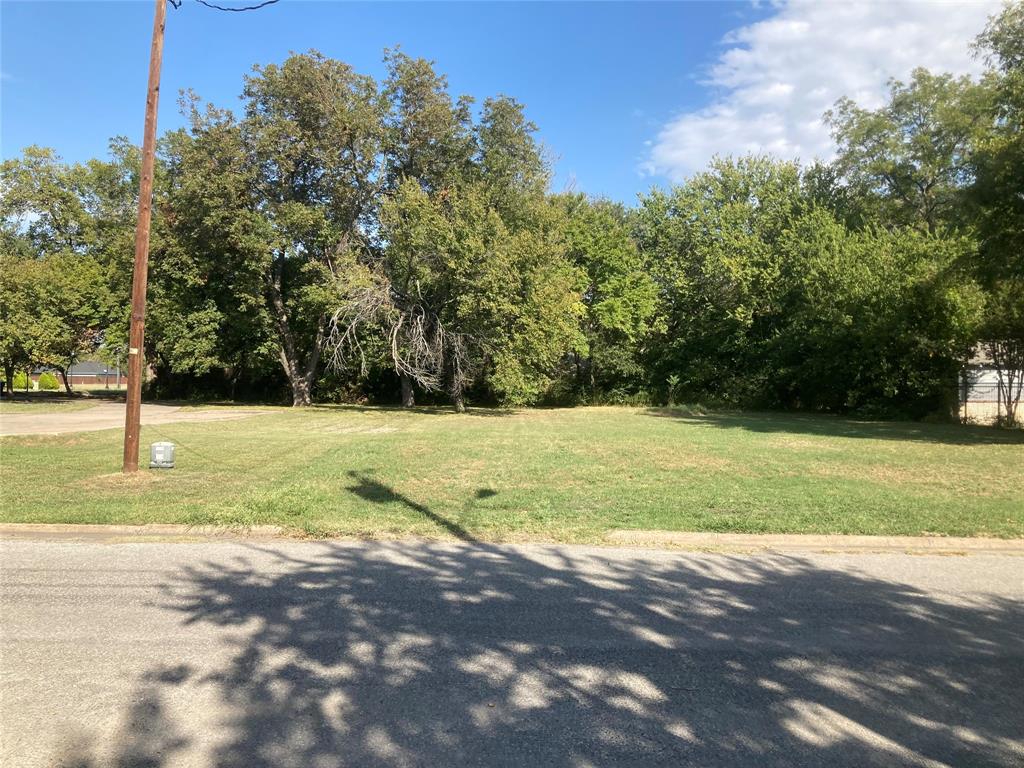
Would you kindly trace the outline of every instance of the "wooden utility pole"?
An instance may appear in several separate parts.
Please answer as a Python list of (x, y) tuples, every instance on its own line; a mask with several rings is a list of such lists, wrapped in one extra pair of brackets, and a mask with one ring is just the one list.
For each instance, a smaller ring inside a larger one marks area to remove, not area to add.
[(137, 473), (139, 460), (141, 388), (144, 369), (144, 327), (148, 273), (148, 259), (155, 159), (156, 129), (164, 32), (166, 16), (166, 0), (156, 0), (148, 83), (144, 130), (137, 226), (136, 225), (127, 379), (126, 411), (123, 453), (123, 473)]

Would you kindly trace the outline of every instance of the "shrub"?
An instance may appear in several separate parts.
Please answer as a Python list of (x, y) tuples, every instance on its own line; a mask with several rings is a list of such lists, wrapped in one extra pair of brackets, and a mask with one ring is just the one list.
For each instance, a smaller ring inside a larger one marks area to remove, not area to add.
[(59, 383), (57, 377), (51, 372), (45, 372), (40, 375), (38, 383), (38, 387), (40, 390), (51, 391), (59, 390)]
[(675, 395), (678, 390), (680, 382), (680, 376), (673, 373), (667, 377), (667, 406), (671, 408), (674, 404)]
[(26, 374), (23, 372), (16, 372), (13, 378), (12, 390), (24, 390), (28, 388), (28, 380)]
[(652, 405), (654, 401), (650, 393), (643, 390), (635, 392), (625, 388), (613, 388), (605, 392), (594, 392), (585, 403), (596, 406), (616, 406), (647, 407)]

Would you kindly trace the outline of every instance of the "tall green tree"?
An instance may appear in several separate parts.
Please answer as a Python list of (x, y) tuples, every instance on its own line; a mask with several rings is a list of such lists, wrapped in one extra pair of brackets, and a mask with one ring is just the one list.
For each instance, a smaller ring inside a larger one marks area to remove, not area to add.
[(3, 313), (5, 369), (9, 370), (17, 363), (47, 365), (60, 369), (67, 391), (72, 391), (68, 368), (83, 356), (97, 352), (115, 305), (107, 273), (98, 257), (104, 219), (90, 211), (88, 203), (95, 189), (93, 170), (99, 163), (88, 166), (64, 164), (51, 150), (29, 146), (20, 157), (0, 164), (0, 227), (7, 257), (5, 266), (14, 273), (4, 287)]
[(279, 342), (275, 333), (265, 289), (269, 243), (258, 241), (259, 219), (252, 214), (254, 188), (238, 124), (230, 114), (210, 107), (200, 116), (193, 114), (195, 129), (171, 133), (162, 141), (163, 173), (158, 175), (156, 215), (153, 228), (150, 291), (147, 318), (147, 346), (153, 360), (159, 387), (178, 396), (190, 394), (189, 388), (213, 375), (226, 377), (224, 392), (237, 395), (238, 382), (271, 379), (275, 370), (283, 375)]
[(977, 41), (977, 47), (990, 66), (985, 82), (994, 94), (988, 130), (977, 137), (973, 155), (975, 182), (967, 197), (976, 215), (976, 227), (980, 241), (975, 273), (988, 292), (985, 320), (979, 330), (980, 341), (997, 368), (1002, 402), (1006, 405), (1005, 420), (1011, 424), (1019, 421), (1018, 409), (1024, 384), (1021, 373), (1024, 368), (1024, 3), (1006, 4), (1002, 12), (993, 18)]
[(472, 98), (463, 95), (454, 100), (449, 92), (447, 79), (436, 71), (433, 62), (420, 58), (413, 58), (396, 49), (387, 51), (385, 57), (388, 76), (382, 86), (382, 97), (387, 109), (384, 120), (383, 160), (384, 192), (392, 192), (406, 179), (416, 180), (425, 190), (436, 191), (451, 185), (469, 173), (476, 149), (471, 116)]
[(808, 409), (917, 417), (954, 412), (957, 374), (972, 342), (983, 300), (978, 287), (959, 270), (959, 263), (973, 251), (973, 242), (965, 237), (930, 235), (911, 227), (893, 230), (875, 226), (851, 232), (824, 209), (816, 208), (800, 219), (779, 244), (784, 269), (776, 330), (765, 349), (765, 361), (775, 395), (773, 404)]
[(65, 388), (70, 394), (72, 386), (69, 370), (76, 362), (97, 352), (102, 344), (104, 331), (112, 314), (112, 300), (102, 267), (92, 256), (60, 252), (45, 257), (40, 263), (42, 270), (40, 292), (44, 298), (40, 315), (49, 321), (47, 339), (43, 352), (37, 356), (37, 362), (54, 367), (61, 372)]
[(533, 200), (532, 218), (527, 226), (526, 212), (520, 209), (515, 228), (504, 221), (485, 185), (468, 182), (431, 194), (410, 178), (382, 203), (381, 231), (388, 244), (385, 256), (388, 326), (398, 368), (428, 389), (444, 388), (458, 411), (464, 408), (465, 390), (479, 380), (504, 402), (517, 405), (535, 401), (548, 389), (561, 358), (584, 345), (578, 322), (582, 313), (580, 275), (566, 257), (562, 213), (542, 196)]
[(850, 229), (821, 204), (794, 164), (748, 157), (737, 161), (723, 160), (670, 194), (655, 192), (644, 199), (638, 217), (641, 246), (650, 254), (661, 291), (668, 331), (654, 347), (652, 371), (660, 382), (676, 376), (685, 394), (745, 405), (915, 415), (952, 410), (957, 372), (971, 340), (979, 308), (979, 291), (958, 267), (974, 246), (969, 238), (923, 232), (914, 227)]
[(891, 81), (888, 103), (876, 110), (864, 109), (848, 98), (841, 99), (826, 116), (839, 149), (835, 165), (840, 177), (852, 187), (863, 209), (862, 218), (867, 222), (884, 222), (886, 226), (914, 226), (934, 235), (941, 226), (963, 224), (959, 214), (962, 189), (971, 181), (970, 147), (975, 133), (984, 125), (991, 99), (990, 89), (965, 77), (931, 73), (924, 69), (915, 69), (909, 82)]
[(41, 283), (39, 276), (38, 261), (6, 249), (0, 253), (0, 358), (7, 390), (12, 390), (15, 372), (27, 370), (41, 358), (49, 335), (43, 325), (43, 318), (40, 314), (42, 303), (40, 295)]
[(657, 325), (655, 317), (658, 306), (657, 288), (632, 234), (628, 213), (623, 206), (604, 200), (592, 200), (581, 194), (566, 194), (554, 198), (555, 204), (562, 208), (566, 216), (566, 256), (585, 279), (582, 296), (586, 311), (581, 326), (586, 339), (586, 352), (573, 355), (573, 364), (576, 387), (592, 396), (611, 391), (634, 393), (644, 386), (646, 379), (643, 356), (652, 331)]
[[(246, 306), (252, 308), (252, 276), (258, 275), (260, 297), (266, 308), (279, 361), (290, 386), (294, 405), (309, 405), (326, 341), (331, 308), (350, 282), (366, 244), (366, 231), (379, 187), (384, 105), (373, 79), (356, 73), (348, 65), (313, 52), (289, 57), (283, 64), (257, 67), (244, 85), (245, 115), (240, 121), (224, 110), (192, 108), (192, 147), (173, 160), (179, 189), (172, 193), (174, 226), (187, 235), (207, 228), (220, 230), (210, 241), (244, 264), (241, 293), (246, 294)], [(206, 302), (192, 313), (200, 339), (221, 322), (217, 315), (227, 308)], [(189, 355), (215, 356), (194, 346)], [(196, 251), (186, 248), (185, 258)]]
[(334, 315), (333, 347), (335, 359), (344, 359), (360, 341), (357, 326), (378, 326), (386, 342), (390, 361), (402, 381), (402, 403), (412, 405), (412, 381), (427, 390), (444, 389), (458, 410), (465, 408), (465, 392), (478, 384), (506, 403), (534, 402), (548, 389), (560, 361), (582, 343), (577, 323), (580, 310), (580, 274), (565, 257), (564, 211), (548, 202), (546, 192), (550, 171), (521, 105), (505, 97), (485, 100), (476, 124), (471, 121), (466, 97), (452, 101), (443, 78), (435, 74), (430, 63), (394, 53), (387, 58), (390, 74), (384, 90), (389, 102), (384, 163), (384, 187), (374, 253), (368, 261), (370, 279)]
[(794, 163), (784, 163), (761, 157), (714, 160), (710, 169), (669, 192), (655, 190), (642, 199), (636, 222), (639, 245), (648, 256), (661, 297), (664, 331), (652, 346), (649, 359), (653, 387), (659, 387), (671, 375), (679, 376), (681, 391), (731, 402), (748, 403), (763, 399), (767, 384), (762, 366), (766, 345), (776, 332), (783, 267), (780, 243), (811, 204), (802, 193), (799, 169)]
[[(465, 96), (452, 100), (446, 78), (435, 71), (433, 62), (409, 57), (397, 49), (385, 54), (388, 76), (383, 88), (383, 95), (388, 107), (384, 126), (383, 193), (407, 200), (407, 193), (398, 193), (402, 184), (410, 181), (417, 184), (426, 192), (436, 194), (469, 178), (476, 148), (470, 111), (472, 100)], [(428, 366), (406, 366), (401, 362), (416, 354), (415, 345), (423, 343), (422, 315), (417, 321), (410, 315), (403, 324), (402, 311), (416, 313), (425, 309), (413, 296), (422, 297), (423, 284), (413, 282), (419, 279), (411, 252), (407, 248), (401, 255), (395, 243), (381, 242), (378, 249), (385, 257), (378, 263), (391, 287), (395, 322), (399, 324), (398, 332), (389, 335), (391, 359), (400, 379), (402, 404), (407, 407), (414, 405), (414, 379), (429, 384)]]

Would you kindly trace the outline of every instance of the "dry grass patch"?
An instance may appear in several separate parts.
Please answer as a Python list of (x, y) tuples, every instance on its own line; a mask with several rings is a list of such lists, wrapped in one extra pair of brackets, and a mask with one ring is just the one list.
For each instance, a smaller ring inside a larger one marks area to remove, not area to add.
[(973, 496), (990, 496), (995, 495), (1000, 486), (992, 482), (993, 478), (981, 477), (977, 471), (968, 466), (897, 466), (890, 464), (875, 464), (859, 466), (828, 464), (816, 466), (811, 470), (815, 476), (829, 478), (840, 478), (869, 481), (892, 487), (912, 486), (919, 489), (929, 491), (952, 491), (969, 494)]
[(170, 479), (166, 473), (172, 470), (149, 471), (141, 470), (135, 473), (127, 474), (120, 472), (109, 473), (81, 479), (76, 483), (80, 488), (97, 490), (108, 489), (130, 489), (135, 490), (152, 486)]
[(749, 468), (723, 456), (700, 450), (684, 444), (676, 445), (634, 443), (622, 445), (612, 445), (596, 443), (585, 447), (582, 454), (598, 461), (603, 468), (626, 472), (635, 471), (641, 463), (652, 469), (663, 471), (673, 471), (694, 470), (750, 474)]

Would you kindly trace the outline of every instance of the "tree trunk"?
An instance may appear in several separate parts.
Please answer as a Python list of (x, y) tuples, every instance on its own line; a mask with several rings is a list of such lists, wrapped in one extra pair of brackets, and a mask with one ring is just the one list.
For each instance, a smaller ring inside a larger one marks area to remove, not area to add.
[(406, 374), (400, 374), (401, 394), (401, 405), (405, 408), (411, 408), (415, 406), (415, 396), (411, 377)]
[(314, 382), (325, 337), (326, 317), (320, 317), (315, 338), (304, 365), (300, 359), (298, 348), (291, 330), (287, 311), (281, 289), (281, 271), (283, 267), (283, 260), (277, 260), (266, 284), (278, 334), (281, 362), (292, 389), (293, 399), (293, 406), (311, 406), (311, 390)]
[(237, 388), (239, 380), (241, 377), (241, 365), (237, 366), (231, 366), (229, 380), (229, 395), (232, 402), (236, 401), (237, 393)]
[(453, 389), (451, 395), (454, 408), (457, 413), (464, 413), (466, 409), (463, 391), (461, 385), (457, 385)]
[(464, 383), (457, 370), (457, 361), (453, 359), (453, 352), (448, 350), (445, 354), (444, 371), (444, 375), (446, 386), (452, 400), (452, 403), (457, 413), (462, 413), (466, 411), (464, 396)]
[(280, 358), (292, 390), (293, 400), (293, 406), (304, 407), (312, 404), (312, 387), (316, 379), (316, 375), (320, 354), (321, 334), (318, 333), (314, 349), (309, 354), (305, 364), (300, 361), (293, 345), (289, 344), (287, 348), (283, 346), (280, 353)]
[(69, 395), (73, 394), (71, 380), (68, 373), (68, 368), (61, 368), (60, 371), (63, 379), (66, 392)]
[(4, 364), (4, 372), (6, 381), (5, 394), (9, 396), (14, 394), (13, 384), (15, 368), (12, 362), (6, 361)]
[(324, 336), (323, 327), (324, 323), (322, 318), (313, 347), (304, 364), (299, 360), (293, 345), (289, 345), (292, 354), (286, 354), (282, 348), (281, 359), (292, 388), (293, 400), (293, 406), (308, 406), (312, 404), (311, 394), (316, 378)]
[(311, 405), (311, 388), (310, 383), (304, 376), (301, 376), (291, 381), (293, 400), (293, 406), (298, 407), (305, 407)]
[[(1018, 380), (1019, 372), (1024, 366), (1024, 345), (1020, 345), (1014, 339), (988, 344), (988, 351), (996, 366), (997, 382), (997, 422), (1011, 427), (1017, 425), (1017, 415), (1024, 380)], [(1005, 420), (1001, 413), (1005, 406)]]

